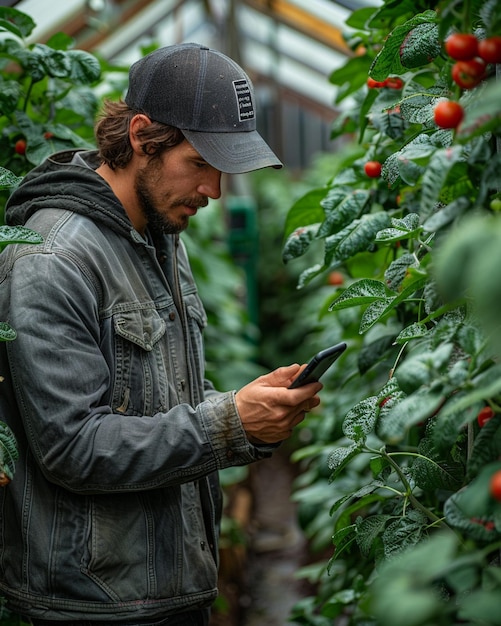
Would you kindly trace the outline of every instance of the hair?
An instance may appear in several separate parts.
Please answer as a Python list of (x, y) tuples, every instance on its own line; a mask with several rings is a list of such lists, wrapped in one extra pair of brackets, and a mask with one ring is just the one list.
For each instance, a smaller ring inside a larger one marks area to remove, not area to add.
[[(95, 134), (100, 159), (112, 169), (125, 168), (132, 158), (133, 152), (129, 137), (130, 120), (140, 112), (133, 110), (123, 101), (118, 102), (104, 101), (103, 110), (96, 125)], [(137, 136), (143, 142), (141, 146), (144, 153), (153, 158), (157, 158), (166, 151), (176, 146), (184, 140), (181, 130), (175, 127), (151, 120), (151, 124), (138, 131)]]

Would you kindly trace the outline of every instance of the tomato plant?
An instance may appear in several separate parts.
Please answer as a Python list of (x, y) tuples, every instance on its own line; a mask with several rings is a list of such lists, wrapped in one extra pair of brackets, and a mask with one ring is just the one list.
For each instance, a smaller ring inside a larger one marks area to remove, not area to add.
[(501, 36), (494, 36), (481, 40), (478, 45), (478, 54), (485, 62), (490, 63), (501, 63)]
[[(347, 154), (342, 167), (330, 177), (316, 211), (310, 195), (296, 202), (287, 216), (283, 257), (288, 264), (310, 255), (316, 259), (301, 274), (297, 287), (311, 289), (317, 282), (325, 287), (323, 276), (334, 269), (343, 270), (346, 284), (324, 296), (319, 317), (325, 325), (320, 337), (349, 342), (333, 378), (325, 381), (319, 418), (310, 417), (304, 431), (314, 432), (309, 444), (293, 455), (306, 469), (293, 497), (300, 503), (314, 502), (318, 514), (309, 516), (305, 531), (323, 555), (331, 545), (330, 559), (319, 563), (317, 595), (312, 604), (299, 604), (293, 615), (294, 621), (309, 626), (341, 622), (350, 626), (495, 624), (498, 619), (497, 583), (489, 587), (488, 580), (500, 580), (498, 551), (501, 540), (501, 503), (489, 495), (490, 477), (501, 468), (501, 424), (496, 411), (501, 404), (501, 333), (499, 328), (501, 215), (498, 209), (501, 163), (501, 84), (478, 50), (472, 59), (454, 59), (446, 53), (445, 42), (450, 32), (494, 36), (501, 31), (501, 4), (479, 0), (474, 7), (454, 0), (415, 6), (386, 0), (377, 8), (356, 10), (347, 21), (353, 46), (363, 44), (365, 52), (329, 75), (337, 90), (336, 103), (350, 97), (349, 105), (333, 124), (331, 136), (344, 142), (353, 136), (360, 153)], [(404, 83), (402, 90), (350, 90), (351, 84), (362, 84), (369, 74), (375, 82), (399, 75)], [(385, 164), (379, 177), (369, 180), (363, 166), (373, 159)], [(486, 404), (493, 408), (491, 419), (487, 418)], [(298, 247), (296, 232), (304, 233)]]
[(455, 129), (460, 123), (464, 116), (464, 111), (462, 107), (458, 102), (448, 100), (444, 100), (437, 103), (434, 109), (434, 120), (437, 125), (438, 126), (445, 129)]
[(469, 60), (477, 56), (478, 50), (478, 40), (473, 34), (467, 33), (454, 33), (448, 37), (445, 43), (445, 48), (447, 53), (452, 59), (459, 60)]

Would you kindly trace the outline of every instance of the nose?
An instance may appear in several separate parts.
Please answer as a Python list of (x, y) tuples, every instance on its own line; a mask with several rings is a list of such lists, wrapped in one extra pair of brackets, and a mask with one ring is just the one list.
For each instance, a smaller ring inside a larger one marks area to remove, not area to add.
[(221, 195), (221, 172), (215, 168), (209, 167), (204, 178), (200, 183), (197, 189), (198, 193), (213, 199), (218, 199)]

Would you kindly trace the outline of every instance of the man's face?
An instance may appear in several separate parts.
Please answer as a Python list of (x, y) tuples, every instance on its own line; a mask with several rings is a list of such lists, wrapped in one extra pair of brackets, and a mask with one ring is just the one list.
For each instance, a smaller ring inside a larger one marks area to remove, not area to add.
[(220, 185), (221, 173), (207, 163), (187, 141), (184, 141), (157, 158), (150, 159), (145, 166), (137, 171), (135, 181), (135, 190), (140, 207), (151, 231), (170, 234), (179, 233), (188, 226), (189, 218), (197, 213), (198, 208), (206, 206), (209, 198), (217, 199), (221, 195)]

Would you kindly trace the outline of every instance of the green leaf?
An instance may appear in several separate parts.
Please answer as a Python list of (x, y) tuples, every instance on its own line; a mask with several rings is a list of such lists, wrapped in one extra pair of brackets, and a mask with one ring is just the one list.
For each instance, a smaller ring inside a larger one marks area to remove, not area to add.
[(491, 542), (499, 539), (501, 528), (497, 528), (496, 517), (498, 520), (501, 504), (490, 496), (489, 483), (491, 478), (494, 473), (501, 470), (501, 463), (497, 461), (486, 466), (474, 480), (465, 487), (448, 498), (444, 506), (444, 512), (448, 525), (458, 529), (468, 537), (475, 541), (484, 542)]
[(432, 86), (428, 86), (425, 90), (421, 84), (411, 80), (407, 84), (406, 94), (400, 103), (401, 115), (412, 124), (418, 124), (422, 125), (426, 128), (435, 128), (434, 117), (434, 107), (439, 97), (447, 97), (449, 94), (448, 86), (439, 82)]
[(411, 393), (423, 385), (427, 385), (436, 380), (449, 364), (453, 349), (453, 344), (448, 343), (439, 345), (436, 350), (432, 351), (427, 350), (410, 356), (397, 367), (395, 374), (401, 388), (407, 393)]
[(383, 534), (383, 540), (384, 550), (386, 558), (393, 556), (409, 548), (416, 546), (421, 539), (428, 526), (429, 521), (425, 515), (419, 511), (411, 510), (408, 514), (397, 519), (388, 525)]
[(385, 300), (389, 297), (394, 297), (395, 293), (389, 290), (383, 282), (373, 279), (362, 279), (351, 285), (329, 306), (329, 311), (337, 311), (341, 309), (353, 307), (371, 303), (380, 300)]
[(383, 359), (388, 356), (389, 351), (392, 349), (394, 340), (394, 333), (389, 334), (382, 334), (374, 340), (363, 344), (359, 352), (357, 361), (358, 369), (361, 374), (364, 374)]
[(11, 80), (3, 80), (0, 76), (0, 113), (3, 115), (8, 115), (15, 111), (22, 94), (21, 86), (17, 81)]
[(319, 188), (309, 192), (295, 202), (288, 212), (284, 229), (284, 235), (286, 238), (299, 229), (304, 226), (309, 226), (317, 224), (323, 221), (324, 217), (324, 212), (322, 208), (321, 203), (326, 196), (326, 188)]
[(361, 552), (365, 557), (369, 556), (376, 540), (384, 531), (387, 523), (393, 516), (382, 514), (376, 514), (365, 518), (361, 518), (356, 522), (357, 532), (356, 540)]
[(304, 226), (297, 228), (289, 237), (284, 246), (282, 253), (282, 258), (285, 263), (298, 257), (304, 254), (313, 240), (316, 238), (319, 224), (311, 224), (313, 225)]
[(345, 227), (361, 216), (370, 199), (370, 190), (360, 189), (353, 190), (345, 187), (333, 187), (322, 202), (322, 206), (325, 210), (326, 215), (324, 221), (319, 230), (319, 236), (329, 236)]
[[(415, 16), (402, 25), (396, 27), (389, 35), (382, 49), (376, 57), (370, 69), (370, 76), (377, 80), (381, 81), (391, 74), (399, 75), (405, 73), (407, 67), (416, 67), (430, 61), (430, 55), (437, 48), (432, 42), (438, 42), (438, 30), (436, 26), (437, 16), (434, 11), (426, 11)], [(440, 52), (440, 44), (436, 55)], [(414, 29), (415, 33), (411, 34)]]
[(43, 237), (34, 231), (23, 226), (0, 226), (0, 245), (18, 243), (39, 244), (43, 242)]
[(9, 189), (17, 187), (21, 183), (22, 177), (17, 176), (12, 172), (0, 166), (0, 189)]
[(457, 198), (445, 206), (441, 208), (426, 219), (423, 225), (424, 230), (431, 233), (435, 232), (448, 225), (464, 214), (471, 205), (470, 200), (466, 197), (462, 196)]
[(0, 31), (8, 31), (21, 38), (27, 38), (32, 32), (36, 25), (33, 19), (28, 15), (14, 8), (6, 7), (0, 7)]
[[(371, 61), (368, 56), (355, 56), (345, 62), (342, 66), (331, 73), (329, 80), (333, 84), (344, 88), (342, 91), (342, 98), (345, 98), (362, 87), (366, 82)], [(339, 102), (338, 97), (335, 102)]]
[(330, 564), (335, 559), (339, 558), (341, 554), (348, 550), (351, 545), (356, 539), (356, 527), (353, 523), (353, 525), (348, 526), (341, 529), (336, 532), (333, 537), (334, 551), (334, 555), (332, 558)]
[(99, 80), (101, 73), (101, 67), (99, 61), (94, 55), (82, 50), (68, 50), (66, 55), (70, 63), (70, 79), (77, 84), (86, 85), (92, 84)]
[[(493, 418), (486, 423), (480, 430), (474, 440), (472, 448), (467, 463), (467, 471), (466, 475), (468, 482), (474, 478), (482, 471), (484, 467), (500, 458), (501, 456), (501, 414), (496, 414)], [(475, 417), (479, 411), (484, 405), (484, 403), (479, 403), (472, 411)]]
[(371, 607), (379, 623), (389, 626), (420, 626), (439, 623), (434, 616), (440, 614), (444, 601), (437, 591), (434, 581), (439, 579), (442, 572), (453, 560), (458, 541), (457, 537), (451, 533), (440, 533), (406, 550), (397, 557), (382, 563), (370, 591)]
[(427, 215), (431, 214), (438, 200), (440, 193), (450, 171), (456, 162), (463, 158), (463, 150), (462, 146), (456, 145), (442, 150), (438, 150), (432, 154), (428, 166), (423, 174), (422, 183), (421, 212)]
[(501, 98), (501, 83), (494, 78), (487, 83), (485, 89), (480, 89), (474, 93), (469, 105), (465, 110), (465, 116), (457, 132), (457, 139), (463, 143), (470, 141), (474, 137), (495, 131), (501, 127), (501, 111), (499, 105)]
[(419, 223), (420, 219), (418, 214), (414, 213), (411, 213), (401, 219), (395, 218), (391, 218), (391, 227), (382, 230), (377, 233), (376, 240), (378, 242), (393, 242), (411, 238), (417, 238), (421, 232), (422, 228)]
[(399, 52), (402, 65), (406, 68), (416, 68), (428, 64), (436, 58), (441, 53), (441, 48), (438, 33), (438, 25), (434, 23), (419, 24), (409, 32), (402, 42)]
[(364, 443), (368, 434), (374, 431), (374, 427), (378, 416), (378, 402), (376, 396), (372, 396), (363, 400), (354, 406), (347, 414), (343, 422), (343, 431), (344, 435), (358, 444)]
[(393, 307), (392, 306), (396, 299), (395, 297), (390, 297), (373, 303), (369, 305), (363, 313), (362, 316), (359, 328), (359, 333), (363, 334), (366, 332), (387, 314)]
[(401, 149), (391, 154), (385, 161), (384, 168), (390, 185), (394, 185), (400, 177), (406, 183), (410, 185), (414, 185), (423, 173), (425, 165), (429, 156), (436, 150), (436, 147), (432, 144), (428, 135), (420, 134)]
[(0, 322), (0, 341), (11, 341), (15, 339), (17, 335), (15, 330), (6, 322)]
[(46, 41), (46, 45), (53, 49), (58, 50), (67, 50), (72, 47), (75, 43), (75, 39), (65, 33), (61, 32), (58, 32), (53, 35)]
[(18, 453), (16, 440), (14, 435), (10, 428), (4, 422), (0, 421), (0, 473), (4, 473), (8, 478), (12, 480), (15, 470), (15, 463), (18, 458)]
[(453, 399), (444, 409), (441, 413), (445, 416), (462, 411), (477, 402), (484, 401), (486, 399), (494, 397), (501, 392), (501, 365), (495, 365), (477, 376), (472, 380), (471, 385), (472, 390), (467, 392), (458, 399)]
[(477, 589), (471, 592), (468, 588), (468, 592), (461, 595), (458, 600), (459, 606), (458, 616), (461, 621), (473, 624), (485, 624), (491, 626), (501, 626), (501, 614), (499, 610), (499, 599), (495, 593), (491, 590)]
[(40, 56), (40, 60), (49, 76), (57, 78), (69, 78), (71, 70), (71, 63), (65, 51), (52, 49), (42, 44), (35, 44), (33, 51)]
[(453, 463), (450, 459), (442, 459), (435, 449), (431, 438), (425, 438), (420, 441), (418, 448), (418, 453), (423, 456), (415, 458), (410, 468), (409, 473), (414, 479), (417, 486), (426, 491), (434, 491), (437, 489), (452, 491), (456, 490), (461, 486), (464, 476), (462, 465)]
[(346, 260), (360, 252), (370, 249), (374, 242), (377, 232), (389, 224), (389, 216), (384, 212), (378, 212), (364, 215), (359, 219), (355, 220), (345, 228), (339, 232), (326, 238), (325, 241), (325, 257), (324, 262), (327, 267), (336, 262), (341, 262)]
[(382, 319), (410, 296), (412, 295), (426, 283), (426, 276), (417, 272), (415, 273), (409, 272), (409, 277), (406, 276), (401, 292), (395, 297), (386, 299), (372, 304), (363, 313), (359, 329), (359, 332), (362, 334), (366, 332), (378, 321)]
[(414, 322), (407, 327), (402, 330), (399, 334), (395, 340), (395, 342), (399, 344), (403, 344), (414, 339), (418, 339), (423, 337), (430, 332), (428, 328), (424, 325), (418, 322)]
[(356, 456), (360, 453), (360, 448), (356, 445), (353, 444), (348, 447), (338, 447), (329, 455), (327, 463), (329, 469), (333, 471), (331, 478), (332, 481), (348, 463)]
[(408, 431), (411, 427), (424, 421), (438, 410), (443, 403), (444, 399), (443, 395), (437, 392), (433, 392), (426, 388), (423, 388), (408, 396), (392, 407), (388, 414), (380, 417), (378, 428), (378, 435), (386, 442), (392, 445), (396, 445), (404, 439)]
[(419, 263), (417, 257), (413, 254), (409, 253), (405, 253), (390, 263), (390, 265), (386, 268), (384, 277), (387, 285), (391, 290), (396, 291), (400, 288), (404, 280), (408, 274), (409, 268), (414, 267), (418, 267)]

